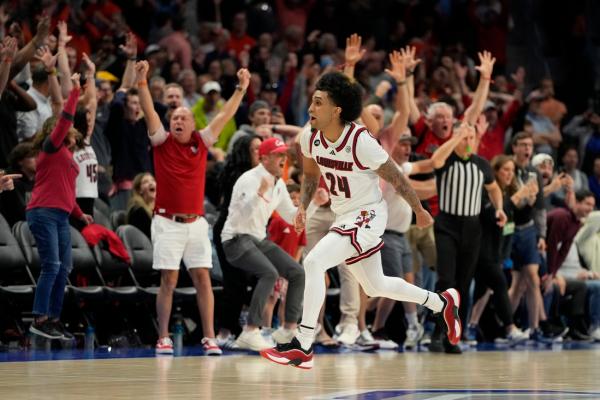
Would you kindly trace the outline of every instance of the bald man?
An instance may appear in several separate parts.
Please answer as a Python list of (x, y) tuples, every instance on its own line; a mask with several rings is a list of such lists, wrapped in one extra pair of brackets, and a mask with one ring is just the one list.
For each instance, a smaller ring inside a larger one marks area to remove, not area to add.
[(246, 69), (240, 69), (237, 74), (239, 82), (232, 96), (208, 125), (200, 132), (196, 131), (193, 113), (186, 107), (175, 108), (171, 113), (169, 131), (166, 132), (154, 107), (146, 81), (149, 67), (147, 61), (139, 61), (135, 67), (140, 100), (148, 128), (148, 133), (153, 149), (157, 191), (151, 234), (153, 245), (153, 268), (161, 271), (161, 281), (156, 304), (159, 327), (159, 336), (156, 346), (156, 352), (166, 354), (173, 353), (173, 342), (169, 337), (168, 326), (172, 305), (173, 292), (177, 284), (179, 268), (182, 258), (197, 290), (197, 302), (202, 321), (203, 335), (202, 344), (205, 355), (220, 355), (221, 351), (216, 342), (213, 323), (214, 302), (209, 271), (212, 266), (211, 245), (208, 234), (208, 224), (204, 218), (204, 196), (207, 154), (210, 147), (216, 142), (223, 127), (235, 114), (243, 98), (249, 83), (250, 75)]

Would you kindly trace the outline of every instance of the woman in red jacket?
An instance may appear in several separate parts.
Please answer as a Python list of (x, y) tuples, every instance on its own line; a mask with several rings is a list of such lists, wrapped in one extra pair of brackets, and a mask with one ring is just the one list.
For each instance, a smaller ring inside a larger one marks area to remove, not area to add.
[(51, 339), (72, 338), (59, 321), (67, 278), (72, 268), (69, 214), (89, 224), (93, 217), (83, 213), (75, 201), (75, 183), (79, 168), (73, 158), (73, 150), (78, 132), (72, 128), (73, 117), (80, 93), (79, 74), (74, 74), (71, 78), (74, 86), (59, 118), (52, 117), (47, 120), (34, 140), (34, 148), (38, 150), (36, 176), (32, 196), (27, 208), (26, 216), (29, 227), (36, 241), (41, 263), (41, 271), (36, 288), (33, 309), (36, 318), (30, 327), (30, 332)]

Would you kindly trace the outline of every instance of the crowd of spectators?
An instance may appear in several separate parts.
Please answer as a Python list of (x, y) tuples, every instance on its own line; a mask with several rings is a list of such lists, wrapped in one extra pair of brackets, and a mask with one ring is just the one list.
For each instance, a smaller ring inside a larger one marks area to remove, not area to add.
[[(71, 225), (81, 229), (90, 222), (98, 201), (126, 214), (125, 222), (137, 227), (155, 244), (152, 215), (167, 213), (157, 204), (157, 192), (183, 193), (157, 168), (161, 155), (153, 138), (157, 131), (176, 133), (183, 106), (203, 140), (191, 148), (194, 155), (206, 144), (205, 188), (182, 194), (203, 201), (215, 254), (211, 278), (225, 289), (207, 320), (206, 293), (198, 297), (204, 335), (212, 348), (228, 346), (260, 350), (277, 338), (276, 324), (294, 330), (300, 308), (302, 250), (315, 244), (311, 233), (331, 219), (328, 201), (320, 191), (305, 236), (296, 237), (288, 218), (295, 208), (287, 193), (299, 193), (302, 165), (298, 139), (309, 120), (308, 110), (317, 80), (327, 71), (342, 70), (360, 83), (364, 92), (361, 120), (405, 173), (436, 220), (435, 227), (420, 229), (399, 210), (404, 222), (386, 231), (390, 243), (400, 240), (389, 262), (399, 263), (398, 275), (424, 288), (441, 290), (458, 285), (464, 300), (460, 314), (465, 327), (464, 342), (502, 340), (516, 343), (530, 338), (547, 342), (559, 341), (567, 335), (574, 340), (600, 341), (600, 231), (596, 209), (600, 203), (600, 102), (588, 89), (586, 99), (575, 101), (570, 88), (562, 99), (548, 68), (543, 73), (527, 59), (511, 56), (511, 22), (519, 29), (520, 7), (503, 0), (446, 2), (298, 0), (240, 1), (85, 0), (81, 1), (3, 1), (0, 6), (0, 116), (0, 169), (0, 211), (10, 226), (24, 220), (36, 186), (48, 186), (43, 156), (53, 151), (43, 144), (75, 86), (71, 74), (82, 72), (82, 96), (69, 114), (78, 135), (68, 144), (78, 169)], [(395, 303), (367, 298), (343, 264), (326, 278), (328, 286), (333, 280), (340, 289), (339, 310), (322, 309), (320, 325), (316, 336), (319, 344), (393, 348), (406, 339), (407, 347), (431, 343), (431, 351), (461, 352), (459, 348), (442, 341), (433, 317), (421, 308), (405, 307), (406, 322), (397, 323), (388, 318)], [(259, 196), (274, 187), (261, 176), (279, 176), (278, 199), (264, 216), (246, 205), (235, 184), (248, 171), (254, 171)], [(256, 218), (256, 237), (248, 239), (243, 253), (231, 254), (229, 244)], [(43, 329), (56, 337), (66, 329), (37, 301), (38, 329), (47, 317), (56, 321)], [(161, 337), (168, 337), (170, 306), (157, 305)], [(260, 144), (285, 142), (288, 156), (276, 158)], [(158, 300), (171, 296), (177, 282), (176, 274), (167, 282), (164, 273)], [(581, 9), (561, 29), (581, 33)], [(584, 302), (571, 307), (574, 290), (587, 292)], [(457, 126), (463, 120), (476, 134), (468, 140)], [(404, 79), (394, 76), (394, 60), (402, 64)], [(287, 276), (291, 301), (284, 303), (287, 282), (276, 279)], [(470, 174), (471, 167), (482, 171), (483, 181)], [(261, 266), (265, 255), (276, 265)], [(200, 292), (202, 277), (192, 277)], [(469, 296), (469, 286), (474, 279), (476, 291)], [(148, 116), (153, 106), (158, 119)], [(273, 313), (278, 300), (281, 313)], [(284, 252), (272, 250), (275, 242)], [(258, 288), (250, 296), (248, 286)]]

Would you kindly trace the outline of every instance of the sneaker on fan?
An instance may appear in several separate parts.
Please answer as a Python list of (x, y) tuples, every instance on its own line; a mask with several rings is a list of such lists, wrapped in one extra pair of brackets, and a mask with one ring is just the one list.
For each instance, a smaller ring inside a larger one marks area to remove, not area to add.
[(466, 331), (465, 336), (465, 343), (472, 347), (476, 347), (478, 343), (477, 339), (478, 333), (478, 326), (469, 324)]
[(457, 290), (452, 288), (439, 293), (444, 305), (441, 311), (443, 319), (447, 329), (446, 334), (451, 345), (457, 345), (461, 338), (462, 331), (460, 319), (458, 312), (460, 305), (460, 295)]
[(424, 327), (420, 323), (409, 325), (406, 331), (406, 338), (403, 346), (407, 349), (413, 349), (417, 348), (419, 342), (423, 336), (424, 332)]
[(295, 335), (297, 331), (296, 329), (287, 329), (282, 326), (273, 332), (272, 332), (271, 336), (275, 343), (277, 344), (290, 343), (295, 336)]
[(389, 338), (386, 333), (384, 328), (378, 330), (373, 332), (372, 335), (374, 339), (379, 345), (380, 349), (388, 350), (392, 350), (398, 348), (398, 344)]
[(374, 338), (371, 333), (368, 329), (364, 329), (360, 334), (355, 343), (360, 346), (369, 346), (377, 344), (376, 340)]
[(598, 327), (597, 327), (592, 330), (591, 331), (589, 336), (595, 341), (600, 341), (600, 326)]
[(218, 356), (222, 355), (222, 351), (218, 345), (217, 342), (216, 338), (212, 338), (204, 337), (201, 341), (203, 349), (205, 355), (212, 356)]
[(340, 326), (336, 327), (336, 332), (339, 328), (339, 333), (336, 338), (339, 342), (346, 346), (350, 346), (354, 344), (360, 335), (360, 332), (357, 325), (353, 324), (344, 324)]
[(430, 332), (425, 332), (423, 335), (423, 336), (420, 341), (420, 344), (423, 346), (429, 346), (431, 343), (431, 339), (432, 333)]
[(236, 347), (235, 344), (235, 337), (233, 334), (229, 333), (227, 336), (223, 336), (219, 335), (216, 336), (216, 343), (218, 347), (226, 349), (231, 349)]
[(260, 329), (254, 329), (250, 330), (243, 330), (238, 337), (235, 343), (239, 349), (243, 349), (256, 351), (260, 351), (272, 347), (264, 338), (261, 333)]
[(275, 330), (272, 328), (261, 328), (260, 332), (263, 338), (269, 345), (269, 347), (274, 347), (276, 344), (276, 342), (272, 336), (272, 334)]
[(162, 337), (164, 338), (159, 338), (156, 344), (155, 351), (158, 354), (173, 354), (173, 344), (172, 340), (168, 337)]
[(515, 326), (511, 332), (506, 335), (506, 338), (512, 346), (526, 341), (529, 339), (529, 331), (523, 331), (520, 329), (516, 327)]
[(371, 333), (368, 329), (364, 329), (360, 334), (354, 344), (350, 346), (352, 349), (360, 351), (374, 351), (380, 348), (379, 344), (373, 337)]
[(267, 349), (260, 351), (261, 356), (273, 362), (284, 365), (291, 365), (298, 368), (307, 369), (311, 369), (313, 366), (313, 345), (307, 350), (302, 349), (300, 343), (296, 337), (293, 337), (290, 343), (280, 344), (273, 348)]
[(528, 330), (530, 333), (530, 339), (534, 341), (535, 342), (537, 342), (545, 344), (550, 344), (561, 343), (563, 342), (563, 338), (564, 337), (560, 336), (553, 337), (545, 335), (541, 330), (541, 329), (538, 328), (533, 330)]

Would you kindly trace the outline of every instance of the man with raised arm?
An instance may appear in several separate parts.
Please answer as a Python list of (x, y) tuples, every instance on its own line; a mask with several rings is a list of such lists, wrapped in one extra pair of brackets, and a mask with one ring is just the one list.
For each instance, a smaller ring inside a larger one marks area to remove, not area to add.
[(153, 268), (161, 270), (161, 282), (156, 304), (159, 326), (159, 337), (156, 347), (156, 353), (173, 353), (173, 345), (168, 333), (168, 326), (172, 305), (173, 292), (177, 284), (180, 263), (183, 258), (197, 291), (197, 302), (202, 321), (203, 334), (202, 345), (206, 355), (220, 355), (221, 351), (216, 342), (213, 323), (214, 302), (209, 271), (212, 265), (210, 240), (208, 234), (208, 224), (203, 217), (205, 180), (208, 149), (216, 142), (223, 127), (235, 114), (244, 96), (250, 80), (250, 73), (244, 68), (237, 72), (239, 82), (233, 94), (207, 127), (200, 131), (195, 130), (193, 114), (187, 107), (176, 108), (171, 115), (169, 132), (165, 131), (158, 115), (153, 106), (152, 98), (147, 83), (148, 61), (139, 61), (135, 66), (140, 102), (148, 128), (149, 137), (154, 150), (154, 163), (157, 186), (157, 193), (151, 231), (153, 246)]

